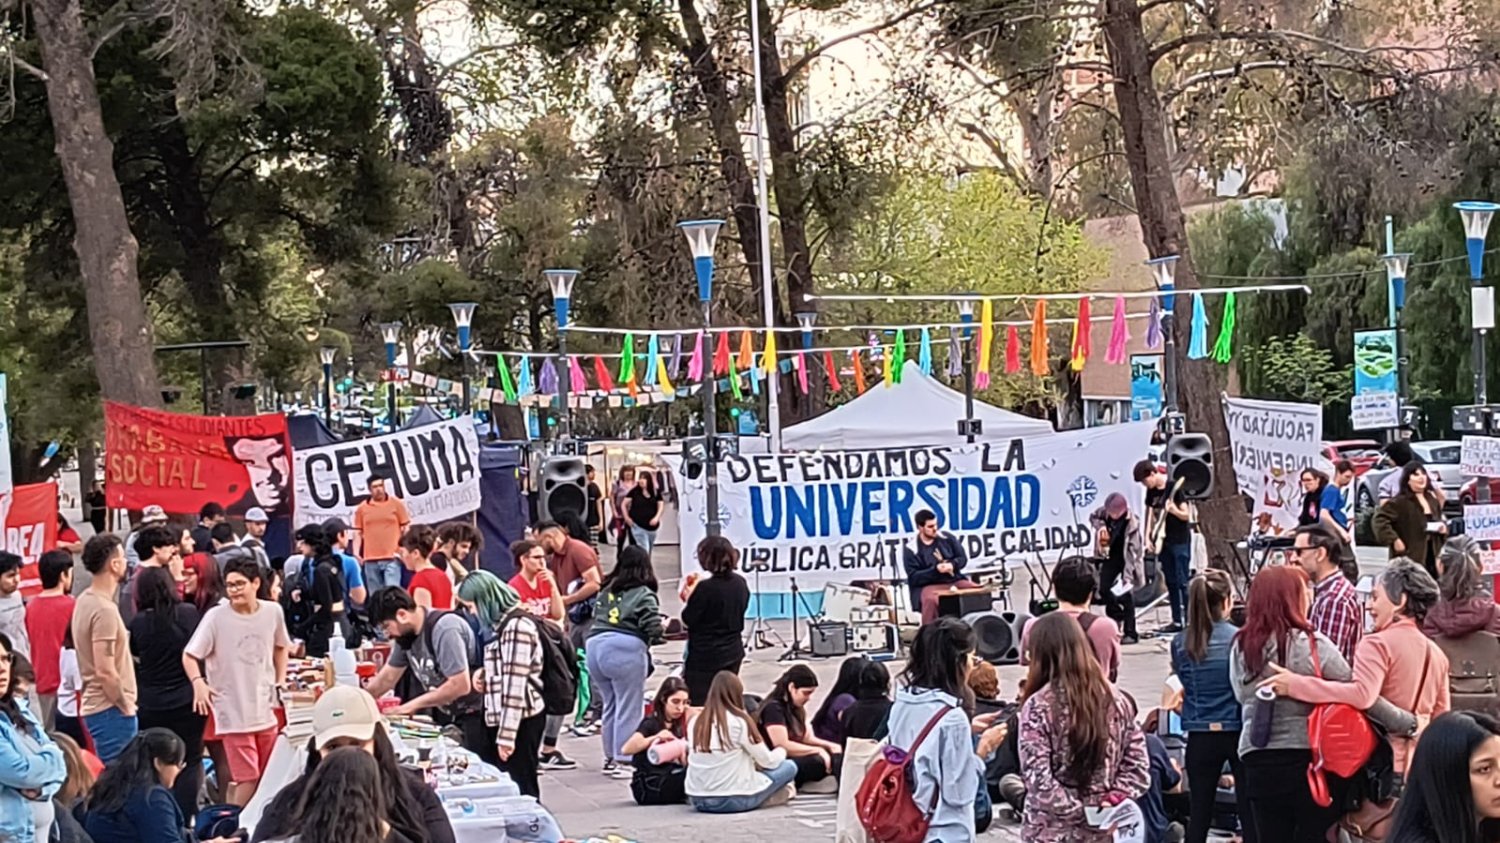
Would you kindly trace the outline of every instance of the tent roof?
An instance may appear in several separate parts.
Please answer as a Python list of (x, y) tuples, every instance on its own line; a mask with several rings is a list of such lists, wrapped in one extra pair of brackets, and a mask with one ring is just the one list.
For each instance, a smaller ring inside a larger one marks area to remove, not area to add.
[[(875, 386), (847, 403), (810, 420), (783, 430), (782, 442), (784, 450), (854, 450), (909, 446), (956, 444), (966, 441), (957, 434), (957, 422), (965, 417), (965, 397), (924, 373), (914, 361), (906, 361), (900, 383)], [(1042, 435), (1054, 432), (1051, 423), (1012, 412), (975, 400), (974, 417), (982, 421), (984, 440)]]

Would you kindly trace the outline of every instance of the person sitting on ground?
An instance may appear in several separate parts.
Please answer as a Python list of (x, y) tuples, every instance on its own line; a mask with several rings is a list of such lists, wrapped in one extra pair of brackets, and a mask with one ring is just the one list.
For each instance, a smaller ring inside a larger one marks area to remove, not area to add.
[(690, 747), (685, 789), (691, 804), (698, 812), (724, 814), (748, 812), (769, 804), (780, 804), (794, 796), (798, 767), (781, 748), (771, 748), (763, 741), (758, 727), (743, 707), (744, 689), (737, 674), (722, 670), (713, 679), (703, 708), (688, 724)]
[[(681, 804), (686, 802), (687, 723), (690, 710), (688, 688), (680, 677), (670, 676), (663, 681), (652, 702), (649, 712), (623, 745), (622, 752), (633, 757), (632, 794), (637, 804), (646, 805)], [(674, 758), (653, 764), (651, 752), (653, 746)]]
[(297, 806), (291, 823), (295, 833), (288, 837), (278, 839), (284, 843), (323, 843), (328, 840), (343, 843), (411, 843), (410, 839), (396, 829), (391, 821), (389, 807), (386, 803), (378, 763), (367, 753), (352, 746), (332, 750), (308, 779), (307, 788)]
[(1396, 807), (1394, 819), (1385, 839), (1397, 843), (1477, 843), (1500, 840), (1500, 720), (1480, 711), (1450, 712), (1434, 719), (1424, 732), (1409, 764), (1405, 789)]
[(860, 654), (845, 659), (841, 664), (837, 678), (812, 720), (812, 727), (815, 737), (843, 747), (845, 739), (841, 719), (842, 713), (855, 702), (855, 691), (858, 685), (860, 673), (868, 659)]
[[(1113, 619), (1096, 615), (1091, 611), (1091, 602), (1098, 586), (1097, 574), (1091, 560), (1082, 556), (1070, 556), (1059, 561), (1053, 570), (1053, 586), (1059, 605), (1057, 612), (1075, 618), (1083, 630), (1107, 678), (1112, 682), (1116, 681), (1120, 663), (1121, 633)], [(1021, 642), (1022, 664), (1029, 663), (1029, 633), (1040, 618), (1029, 618), (1023, 628)]]
[(889, 713), (892, 706), (890, 673), (884, 664), (870, 659), (864, 659), (854, 692), (855, 701), (841, 713), (840, 726), (845, 739), (856, 738), (871, 740), (882, 740), (887, 733)]
[(842, 759), (842, 748), (809, 732), (805, 708), (819, 686), (816, 674), (804, 664), (795, 664), (784, 672), (756, 710), (755, 716), (761, 735), (769, 746), (785, 750), (798, 769), (795, 783), (799, 790), (810, 793), (836, 792)]
[(308, 743), (305, 770), (297, 779), (284, 787), (268, 802), (254, 831), (253, 843), (292, 836), (298, 830), (295, 821), (297, 807), (309, 789), (311, 780), (330, 753), (345, 748), (356, 748), (374, 757), (389, 824), (393, 830), (411, 843), (454, 843), (454, 831), (441, 801), (420, 770), (400, 765), (388, 733), (388, 727), (373, 697), (365, 690), (338, 685), (321, 695), (313, 707), (312, 721), (313, 737)]
[(94, 843), (163, 843), (182, 840), (185, 821), (171, 789), (186, 763), (184, 743), (172, 731), (162, 728), (149, 728), (136, 735), (99, 777), (85, 804), (83, 827)]

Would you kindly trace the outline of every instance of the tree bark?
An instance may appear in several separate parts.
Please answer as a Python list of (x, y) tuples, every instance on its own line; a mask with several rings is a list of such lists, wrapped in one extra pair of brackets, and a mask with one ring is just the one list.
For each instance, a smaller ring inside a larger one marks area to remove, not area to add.
[(113, 146), (105, 132), (91, 56), (91, 46), (78, 0), (32, 0), (30, 6), (41, 47), (49, 110), (76, 229), (74, 241), (85, 289), (95, 371), (103, 398), (149, 407), (161, 407), (162, 401), (154, 358), (152, 335), (137, 273), (138, 244), (130, 229), (113, 160)]
[[(1178, 291), (1201, 287), (1193, 268), (1182, 209), (1175, 185), (1166, 135), (1168, 125), (1152, 75), (1152, 63), (1137, 0), (1104, 0), (1103, 28), (1114, 81), (1114, 92), (1121, 126), (1123, 146), (1144, 241), (1150, 256), (1179, 255), (1175, 281)], [(1232, 466), (1232, 453), (1221, 407), (1221, 396), (1227, 385), (1226, 370), (1210, 360), (1187, 360), (1186, 341), (1176, 343), (1178, 380), (1176, 391), (1189, 429), (1206, 433), (1213, 443), (1214, 480), (1209, 498), (1199, 503), (1199, 522), (1213, 567), (1227, 568), (1234, 543), (1247, 533), (1247, 518)], [(1174, 323), (1177, 337), (1188, 338), (1192, 314), (1179, 300)]]

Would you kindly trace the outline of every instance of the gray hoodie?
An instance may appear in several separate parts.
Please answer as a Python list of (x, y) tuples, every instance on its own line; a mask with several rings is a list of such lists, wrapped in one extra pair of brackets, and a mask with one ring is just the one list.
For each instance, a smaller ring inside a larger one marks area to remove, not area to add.
[(11, 640), (14, 651), (30, 658), (29, 639), (25, 624), (25, 610), (23, 600), (19, 591), (0, 598), (0, 633), (4, 633)]
[(932, 805), (934, 795), (938, 795), (926, 841), (971, 841), (975, 839), (975, 803), (984, 768), (976, 754), (968, 716), (957, 698), (936, 689), (910, 688), (897, 691), (889, 716), (889, 745), (909, 750), (927, 723), (945, 706), (953, 706), (932, 730), (913, 756), (909, 768), (915, 802), (920, 806)]

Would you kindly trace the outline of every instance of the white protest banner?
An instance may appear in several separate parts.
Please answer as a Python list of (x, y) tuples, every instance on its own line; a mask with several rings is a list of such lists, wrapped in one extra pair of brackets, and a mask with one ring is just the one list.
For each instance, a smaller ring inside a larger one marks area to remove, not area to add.
[(1322, 409), (1319, 405), (1224, 397), (1222, 403), (1232, 450), (1232, 463), (1240, 492), (1251, 496), (1255, 503), (1252, 515), (1260, 531), (1276, 534), (1295, 528), (1303, 493), (1297, 476), (1303, 468), (1311, 466), (1326, 473), (1332, 468), (1322, 450)]
[(387, 492), (405, 502), (414, 523), (433, 523), (475, 512), (480, 506), (479, 447), (472, 417), (462, 417), (385, 435), (294, 451), (295, 524), (299, 526), (335, 517), (351, 520), (354, 509), (368, 497), (367, 480), (374, 474), (387, 479)]
[(1464, 506), (1464, 535), (1479, 541), (1487, 541), (1500, 539), (1500, 504), (1477, 504)]
[(1487, 576), (1495, 576), (1500, 575), (1500, 551), (1483, 549), (1479, 551), (1481, 566), (1481, 574)]
[(1395, 427), (1399, 425), (1399, 400), (1397, 394), (1392, 392), (1373, 392), (1352, 396), (1351, 401), (1351, 422), (1354, 429), (1365, 430)]
[[(1095, 537), (1087, 519), (1111, 491), (1123, 493), (1134, 511), (1140, 514), (1144, 491), (1131, 477), (1132, 466), (1147, 453), (1155, 422), (1147, 421), (978, 444), (785, 454), (739, 454), (719, 465), (719, 507), (723, 534), (741, 550), (740, 571), (768, 591), (786, 591), (793, 576), (800, 588), (904, 576), (903, 557), (915, 534), (914, 514), (925, 508), (936, 513), (941, 528), (956, 535), (965, 546), (972, 567), (1043, 559), (1049, 564), (1070, 553), (1091, 551)], [(692, 550), (705, 535), (704, 480), (680, 479), (683, 576), (700, 570)]]
[(1488, 477), (1500, 476), (1500, 438), (1483, 436), (1465, 435), (1461, 439), (1460, 474), (1465, 477), (1477, 476)]

